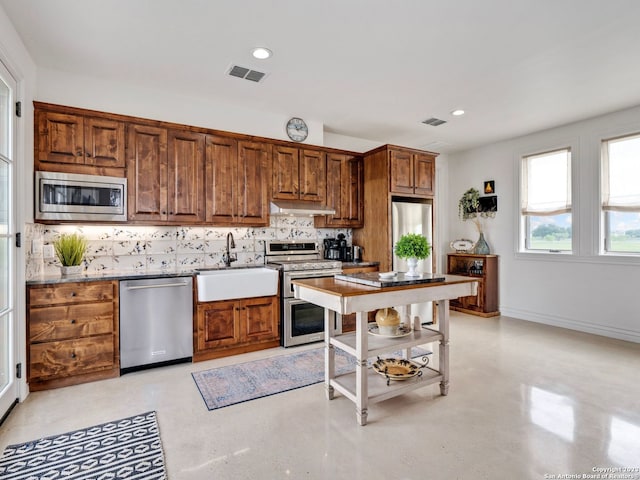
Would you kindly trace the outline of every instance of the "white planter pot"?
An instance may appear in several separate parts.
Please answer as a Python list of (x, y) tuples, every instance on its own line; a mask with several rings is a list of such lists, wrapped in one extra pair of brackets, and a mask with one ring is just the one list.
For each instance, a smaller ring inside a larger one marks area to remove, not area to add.
[(420, 273), (416, 271), (417, 266), (418, 262), (418, 258), (411, 257), (406, 259), (409, 270), (405, 274), (405, 276), (412, 277), (416, 277), (421, 275)]
[(78, 265), (74, 266), (62, 266), (60, 267), (61, 271), (61, 275), (64, 276), (77, 275), (82, 273), (83, 267), (82, 265)]

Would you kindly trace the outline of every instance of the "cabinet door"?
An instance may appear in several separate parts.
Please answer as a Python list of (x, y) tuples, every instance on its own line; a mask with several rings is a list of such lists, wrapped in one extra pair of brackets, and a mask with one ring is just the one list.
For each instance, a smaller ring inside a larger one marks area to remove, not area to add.
[(237, 141), (231, 138), (216, 136), (206, 136), (206, 179), (205, 183), (206, 195), (206, 222), (227, 225), (233, 224), (236, 212), (237, 194), (236, 182), (237, 174)]
[(123, 122), (115, 121), (103, 118), (89, 117), (85, 117), (84, 122), (84, 146), (85, 164), (90, 165), (104, 167), (125, 168), (125, 127)]
[(414, 160), (415, 194), (418, 195), (430, 197), (434, 195), (435, 163), (435, 159), (433, 156), (427, 155), (416, 154)]
[(299, 165), (300, 167), (299, 149), (282, 146), (274, 146), (272, 163), (273, 167), (273, 182), (272, 195), (274, 199), (292, 200), (296, 200), (300, 197), (299, 180)]
[(167, 219), (167, 133), (166, 129), (142, 125), (131, 124), (128, 129), (127, 162), (128, 196), (128, 219), (134, 221), (163, 221)]
[(389, 150), (389, 157), (390, 179), (390, 191), (393, 193), (397, 193), (414, 194), (414, 169), (413, 156), (411, 153), (397, 150)]
[(43, 111), (37, 112), (38, 136), (38, 160), (41, 162), (46, 162), (70, 164), (85, 164), (83, 142), (83, 116)]
[(343, 203), (342, 216), (346, 226), (355, 227), (361, 227), (363, 223), (363, 158), (350, 158), (346, 159), (343, 165), (344, 172), (343, 177), (342, 193)]
[(168, 221), (187, 223), (203, 222), (205, 218), (205, 135), (183, 131), (171, 130), (168, 135), (168, 183), (167, 187), (168, 199), (167, 205), (168, 209)]
[(316, 223), (316, 226), (343, 227), (362, 227), (363, 213), (363, 159), (341, 154), (327, 154), (327, 205), (335, 209), (337, 214), (326, 216), (326, 221), (319, 220), (324, 224)]
[(241, 328), (243, 341), (250, 343), (278, 339), (278, 297), (260, 297), (243, 300), (241, 303), (241, 313), (240, 317), (242, 323)]
[(99, 371), (113, 368), (115, 355), (113, 335), (109, 334), (63, 341), (32, 344), (30, 348), (29, 381), (40, 381)]
[(197, 333), (196, 331), (197, 342), (196, 349), (200, 352), (221, 347), (234, 345), (240, 342), (241, 338), (239, 320), (240, 312), (239, 302), (235, 301), (221, 301), (217, 302), (198, 304), (197, 309)]
[(270, 145), (262, 143), (242, 141), (238, 143), (237, 214), (235, 221), (239, 224), (247, 225), (264, 226), (269, 224), (269, 203), (270, 175), (268, 171), (271, 152)]
[(299, 168), (299, 196), (301, 200), (308, 200), (318, 202), (324, 205), (326, 197), (326, 162), (325, 153), (317, 151), (307, 150), (300, 151)]
[(337, 212), (333, 215), (328, 215), (322, 218), (315, 217), (327, 226), (337, 225), (341, 225), (343, 219), (342, 215), (343, 203), (342, 194), (344, 193), (342, 188), (343, 164), (345, 156), (338, 154), (328, 154), (326, 161), (326, 197), (327, 205)]

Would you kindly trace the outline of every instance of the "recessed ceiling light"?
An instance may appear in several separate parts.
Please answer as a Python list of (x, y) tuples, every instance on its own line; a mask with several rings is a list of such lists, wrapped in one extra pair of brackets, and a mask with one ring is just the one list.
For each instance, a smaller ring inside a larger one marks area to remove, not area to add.
[(461, 109), (457, 109), (455, 110), (454, 110), (450, 113), (454, 116), (460, 116), (465, 114), (465, 111)]
[(267, 59), (272, 56), (272, 51), (264, 47), (257, 47), (253, 49), (252, 54), (256, 59)]

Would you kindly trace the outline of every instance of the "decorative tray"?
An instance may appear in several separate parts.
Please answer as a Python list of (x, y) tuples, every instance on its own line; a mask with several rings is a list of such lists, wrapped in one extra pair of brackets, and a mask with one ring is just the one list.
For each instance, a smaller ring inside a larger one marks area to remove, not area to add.
[(411, 361), (405, 359), (389, 358), (379, 358), (373, 363), (372, 368), (377, 372), (387, 378), (387, 386), (391, 380), (405, 380), (422, 374), (421, 366)]
[(406, 336), (412, 334), (412, 328), (401, 324), (398, 328), (398, 333), (395, 335), (387, 335), (380, 333), (379, 328), (376, 324), (371, 324), (368, 328), (369, 333), (373, 335), (391, 338), (397, 338)]

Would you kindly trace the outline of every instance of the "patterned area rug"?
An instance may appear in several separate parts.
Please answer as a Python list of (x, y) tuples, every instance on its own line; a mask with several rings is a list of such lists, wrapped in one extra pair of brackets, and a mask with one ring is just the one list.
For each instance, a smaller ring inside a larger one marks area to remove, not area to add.
[[(212, 410), (304, 387), (324, 381), (324, 347), (284, 355), (192, 373), (193, 378), (208, 409)], [(336, 374), (349, 373), (355, 369), (355, 358), (336, 347), (335, 352)], [(413, 348), (414, 359), (431, 353), (420, 348)], [(394, 352), (393, 356), (400, 356), (400, 352)]]
[(0, 477), (4, 480), (44, 480), (63, 479), (67, 480), (166, 479), (163, 450), (157, 424), (155, 412), (147, 412), (139, 415), (67, 433), (6, 447), (0, 459)]

